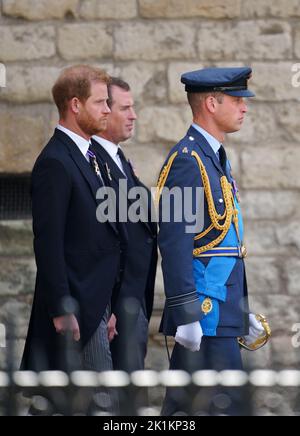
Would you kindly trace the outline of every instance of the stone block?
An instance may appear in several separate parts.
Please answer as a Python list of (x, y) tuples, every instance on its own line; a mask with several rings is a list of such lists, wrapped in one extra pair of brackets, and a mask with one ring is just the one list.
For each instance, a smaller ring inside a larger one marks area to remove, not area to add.
[(0, 311), (0, 322), (6, 326), (7, 335), (18, 338), (25, 338), (27, 333), (28, 326), (30, 313), (31, 309), (31, 305), (27, 304), (23, 302), (16, 301), (15, 298), (10, 298), (3, 304), (1, 304)]
[(148, 143), (146, 144), (136, 144), (132, 143), (124, 146), (124, 150), (126, 151), (126, 156), (128, 155), (136, 171), (137, 175), (141, 178), (142, 182), (150, 188), (156, 188), (157, 180), (161, 167), (167, 155), (167, 150), (163, 143), (162, 145)]
[(21, 25), (17, 26), (13, 25), (9, 26), (4, 25), (0, 27), (0, 39), (1, 43), (0, 48), (0, 58), (2, 62), (6, 62), (34, 60), (53, 57), (56, 53), (55, 40), (55, 31), (53, 26), (30, 25), (32, 26)]
[(44, 145), (45, 140), (44, 135), (44, 121), (43, 117), (37, 114), (27, 114), (22, 111), (15, 111), (11, 113), (1, 110), (0, 113), (0, 172), (7, 173), (18, 173), (31, 172), (35, 160)]
[(280, 262), (275, 258), (277, 257), (272, 258), (264, 257), (263, 259), (252, 256), (246, 259), (246, 268), (248, 284), (248, 290), (251, 295), (256, 294), (278, 294), (282, 293), (283, 289), (283, 281), (280, 276)]
[(256, 190), (244, 190), (241, 194), (241, 199), (243, 214), (247, 220), (266, 220), (271, 219), (279, 221), (288, 220), (292, 218), (300, 217), (300, 192), (294, 191), (272, 191), (264, 190), (260, 191)]
[[(284, 134), (286, 139), (291, 142), (298, 141), (296, 142), (300, 143), (300, 138), (299, 107), (299, 103), (290, 102), (286, 103), (282, 102), (275, 104), (274, 111), (276, 115), (277, 126), (276, 133), (280, 135)], [(300, 87), (294, 90), (295, 98), (297, 95), (300, 101)]]
[(112, 35), (109, 29), (106, 25), (100, 24), (75, 23), (77, 24), (64, 24), (58, 31), (58, 50), (63, 59), (68, 60), (96, 58), (99, 59), (112, 56), (113, 52), (113, 40)]
[(208, 2), (205, 0), (153, 0), (139, 0), (140, 12), (141, 16), (147, 18), (192, 18), (197, 17), (214, 19), (237, 18), (240, 14), (241, 0), (228, 0), (225, 2), (221, 0), (212, 0)]
[(287, 189), (300, 188), (299, 168), (300, 156), (300, 148), (296, 146), (281, 144), (278, 148), (274, 144), (272, 148), (256, 148), (254, 153), (253, 149), (245, 150), (241, 153), (242, 163), (242, 171), (243, 175), (242, 180), (242, 186), (246, 189), (255, 189), (259, 188), (268, 189), (278, 189), (282, 188)]
[(292, 49), (291, 26), (287, 23), (272, 20), (264, 21), (216, 22), (202, 23), (197, 37), (198, 43), (198, 50), (201, 61), (206, 60), (248, 60), (264, 60), (281, 59), (283, 60), (292, 55)]
[(117, 75), (119, 75), (130, 84), (132, 93), (135, 99), (135, 103), (139, 106), (143, 105), (143, 102), (147, 102), (147, 105), (153, 102), (165, 102), (167, 97), (167, 88), (165, 76), (165, 69), (164, 65), (157, 63), (136, 62), (132, 63), (119, 65)]
[(115, 50), (115, 60), (137, 60), (160, 61), (172, 58), (175, 59), (193, 59), (196, 55), (196, 51), (194, 47), (195, 29), (188, 23), (178, 21), (174, 22), (155, 21), (153, 22), (135, 22), (128, 24), (121, 23), (115, 30), (115, 39), (116, 43)]
[[(287, 285), (288, 293), (296, 298), (299, 298), (300, 282), (300, 259), (298, 258), (290, 258), (286, 260), (285, 265), (285, 276), (287, 283)], [(299, 317), (299, 324), (300, 322), (300, 315)]]
[(299, 102), (300, 100), (300, 93), (299, 89), (292, 86), (293, 74), (292, 69), (293, 63), (289, 62), (283, 62), (279, 61), (275, 63), (252, 63), (253, 75), (251, 79), (251, 88), (256, 94), (256, 101), (280, 102), (282, 104), (283, 102), (293, 100)]
[(174, 145), (184, 136), (192, 121), (192, 115), (188, 106), (184, 105), (179, 108), (178, 106), (162, 107), (148, 107), (141, 110), (139, 114), (138, 127), (138, 140), (141, 142), (155, 142), (174, 143)]
[(137, 5), (136, 0), (113, 0), (115, 1), (107, 0), (84, 0), (81, 5), (80, 10), (80, 16), (85, 19), (91, 20), (114, 19), (122, 19), (120, 20), (135, 18), (137, 15)]
[(245, 241), (248, 252), (249, 259), (258, 256), (273, 256), (286, 255), (290, 254), (290, 250), (288, 246), (283, 245), (281, 239), (279, 239), (277, 232), (278, 222), (276, 221), (265, 220), (259, 222), (259, 226), (256, 221), (246, 221), (245, 226)]
[(50, 2), (47, 0), (21, 0), (23, 1), (15, 0), (2, 0), (3, 14), (10, 17), (18, 17), (33, 21), (34, 20), (42, 20), (61, 19), (70, 14), (74, 17), (77, 15), (77, 8), (80, 0), (51, 0)]
[(7, 71), (7, 85), (0, 94), (0, 100), (17, 103), (53, 102), (52, 97), (51, 90), (61, 70), (60, 68), (45, 66), (37, 66), (29, 67), (17, 66), (8, 66)]
[(256, 18), (262, 18), (266, 17), (279, 18), (300, 17), (300, 11), (299, 4), (298, 0), (289, 0), (288, 2), (284, 0), (261, 0), (257, 2), (245, 1), (247, 2), (242, 2), (242, 17), (249, 19)]
[(184, 86), (181, 82), (181, 75), (189, 71), (200, 70), (198, 69), (204, 68), (202, 64), (196, 62), (190, 63), (192, 62), (170, 62), (168, 69), (168, 83), (169, 101), (172, 103), (187, 103), (187, 97)]
[(1, 297), (6, 296), (13, 296), (15, 297), (20, 296), (23, 294), (33, 294), (35, 281), (36, 269), (34, 258), (22, 259), (8, 257), (4, 257), (0, 256), (0, 293)]
[(32, 224), (31, 220), (26, 221), (0, 221), (0, 256), (33, 256), (33, 241)]

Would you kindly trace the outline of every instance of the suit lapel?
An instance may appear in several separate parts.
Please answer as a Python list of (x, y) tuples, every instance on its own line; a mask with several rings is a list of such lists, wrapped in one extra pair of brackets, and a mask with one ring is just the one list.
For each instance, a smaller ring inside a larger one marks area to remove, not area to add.
[[(122, 172), (106, 150), (101, 145), (101, 144), (94, 140), (91, 140), (94, 146), (98, 157), (101, 161), (102, 165), (107, 166), (109, 170), (112, 180), (113, 178), (115, 188), (118, 190), (119, 188), (119, 181), (122, 180), (127, 180), (127, 179), (123, 172)], [(151, 218), (151, 215), (149, 209), (149, 201), (152, 201), (151, 194), (147, 187), (140, 181), (134, 173), (133, 174), (134, 179), (138, 186), (142, 187), (147, 190), (148, 196), (148, 201), (146, 206), (148, 213), (148, 217)], [(128, 199), (128, 193), (123, 187), (121, 183), (120, 189), (125, 196), (127, 200), (130, 204), (134, 203), (135, 199)], [(147, 228), (150, 233), (153, 234), (153, 230), (148, 222), (142, 222)]]
[[(96, 197), (97, 192), (99, 188), (103, 186), (102, 182), (100, 181), (94, 173), (90, 165), (71, 138), (63, 132), (57, 129), (55, 131), (55, 136), (67, 146), (70, 155), (73, 160), (83, 176), (86, 180), (96, 204), (97, 206), (99, 203)], [(117, 234), (118, 231), (115, 223), (109, 222), (112, 227)]]

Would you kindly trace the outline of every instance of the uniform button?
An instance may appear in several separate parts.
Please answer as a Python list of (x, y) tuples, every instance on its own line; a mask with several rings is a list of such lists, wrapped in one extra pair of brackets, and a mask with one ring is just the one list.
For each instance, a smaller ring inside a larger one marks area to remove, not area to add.
[(189, 139), (190, 141), (194, 141), (194, 137), (190, 136)]
[(220, 198), (219, 201), (219, 203), (223, 203), (224, 202), (222, 198)]

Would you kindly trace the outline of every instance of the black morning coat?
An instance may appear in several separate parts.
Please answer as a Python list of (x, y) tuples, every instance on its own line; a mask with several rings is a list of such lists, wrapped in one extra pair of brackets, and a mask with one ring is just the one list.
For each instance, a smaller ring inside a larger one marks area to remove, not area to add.
[(21, 366), (22, 370), (66, 370), (66, 361), (64, 357), (66, 338), (56, 333), (53, 323), (53, 318), (64, 314), (66, 309), (61, 306), (65, 298), (71, 296), (77, 303), (77, 318), (79, 322), (81, 337), (79, 348), (84, 346), (97, 328), (112, 297), (112, 293), (119, 279), (122, 250), (126, 243), (126, 237), (115, 223), (99, 223), (96, 218), (97, 205), (96, 192), (102, 185), (88, 162), (68, 135), (56, 129), (53, 136), (36, 161), (32, 174), (32, 201), (34, 248), (37, 266), (37, 274), (35, 291), (30, 323)]

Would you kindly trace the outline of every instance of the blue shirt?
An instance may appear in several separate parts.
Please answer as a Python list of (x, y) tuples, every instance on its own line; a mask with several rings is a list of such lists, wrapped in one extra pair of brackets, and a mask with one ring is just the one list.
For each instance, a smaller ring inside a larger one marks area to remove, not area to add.
[(205, 130), (197, 124), (193, 123), (192, 126), (195, 129), (203, 135), (210, 145), (213, 150), (219, 159), (219, 155), (218, 152), (221, 145), (221, 143), (215, 138)]

